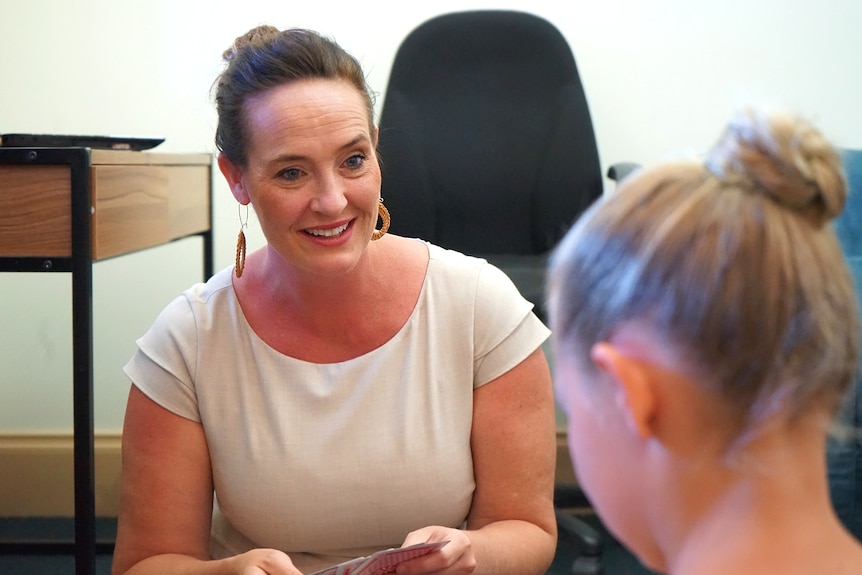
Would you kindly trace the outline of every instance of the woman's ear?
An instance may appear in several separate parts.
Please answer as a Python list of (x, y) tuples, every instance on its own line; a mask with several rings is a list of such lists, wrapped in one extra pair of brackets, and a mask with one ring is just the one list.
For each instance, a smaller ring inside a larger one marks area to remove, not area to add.
[(633, 429), (642, 438), (653, 437), (656, 433), (655, 418), (657, 414), (658, 402), (657, 390), (651, 373), (646, 364), (623, 353), (610, 342), (598, 342), (591, 349), (591, 359), (600, 371), (608, 375), (616, 387), (613, 392), (616, 400)]
[(220, 153), (217, 159), (218, 165), (221, 172), (225, 178), (236, 200), (241, 204), (245, 205), (249, 203), (251, 199), (246, 190), (243, 180), (243, 169), (228, 158), (224, 153)]

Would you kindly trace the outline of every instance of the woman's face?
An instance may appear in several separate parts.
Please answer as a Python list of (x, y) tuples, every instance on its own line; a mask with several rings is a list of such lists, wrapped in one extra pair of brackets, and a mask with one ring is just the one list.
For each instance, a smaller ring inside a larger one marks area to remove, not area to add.
[(232, 189), (240, 203), (251, 201), (271, 250), (297, 269), (324, 275), (341, 273), (353, 269), (364, 252), (377, 221), (381, 177), (375, 150), (377, 133), (371, 131), (366, 106), (360, 93), (346, 81), (309, 78), (273, 88), (248, 100), (245, 105), (245, 124), (249, 139), (247, 164)]

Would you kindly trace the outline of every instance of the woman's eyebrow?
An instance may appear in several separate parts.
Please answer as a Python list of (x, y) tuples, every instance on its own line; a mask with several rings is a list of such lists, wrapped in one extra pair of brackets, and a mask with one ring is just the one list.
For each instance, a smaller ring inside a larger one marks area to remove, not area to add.
[[(307, 159), (307, 155), (286, 153), (274, 157), (268, 160), (269, 163), (278, 163), (300, 161)], [(338, 148), (339, 151), (343, 151), (353, 147), (360, 143), (368, 143), (370, 146), (371, 140), (367, 134), (361, 133)]]

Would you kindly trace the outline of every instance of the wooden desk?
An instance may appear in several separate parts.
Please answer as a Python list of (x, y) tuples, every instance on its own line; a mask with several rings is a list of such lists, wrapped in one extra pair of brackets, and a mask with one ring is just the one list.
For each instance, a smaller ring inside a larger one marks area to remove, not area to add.
[[(19, 553), (75, 553), (76, 575), (95, 575), (95, 513), (93, 397), (92, 263), (198, 234), (203, 238), (203, 279), (213, 274), (213, 245), (211, 231), (212, 160), (210, 154), (167, 154), (121, 151), (95, 150), (84, 148), (0, 148), (0, 272), (67, 272), (72, 274), (73, 403), (75, 530), (74, 543), (50, 542), (40, 543), (0, 542), (0, 547)], [(112, 543), (99, 543), (110, 548)]]

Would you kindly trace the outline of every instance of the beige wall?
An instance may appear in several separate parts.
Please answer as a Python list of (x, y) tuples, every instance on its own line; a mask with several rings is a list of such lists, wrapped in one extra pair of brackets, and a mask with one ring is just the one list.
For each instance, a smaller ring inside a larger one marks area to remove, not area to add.
[[(571, 44), (585, 84), (604, 166), (620, 160), (651, 162), (666, 156), (701, 152), (711, 144), (729, 113), (743, 104), (794, 109), (816, 121), (841, 145), (862, 147), (862, 76), (858, 72), (862, 43), (862, 3), (855, 0), (725, 0), (721, 2), (612, 0), (531, 0), (403, 2), (393, 11), (387, 2), (358, 5), (349, 1), (286, 3), (273, 0), (250, 0), (239, 3), (222, 0), (88, 0), (84, 2), (0, 0), (0, 132), (46, 132), (162, 136), (167, 140), (156, 152), (212, 152), (215, 120), (208, 89), (220, 67), (220, 55), (236, 35), (259, 23), (317, 28), (333, 36), (363, 62), (382, 103), (391, 62), (402, 38), (423, 20), (447, 11), (493, 7), (528, 10), (555, 22)], [(0, 274), (0, 434), (67, 434), (71, 429), (70, 281), (66, 274)], [(166, 303), (199, 277), (200, 246), (196, 239), (184, 241), (97, 264), (94, 271), (95, 423), (99, 432), (119, 433), (128, 386), (121, 370), (139, 337)], [(231, 264), (238, 223), (235, 202), (217, 175), (215, 188), (214, 225), (217, 268)], [(249, 232), (249, 250), (262, 242), (253, 216)]]

